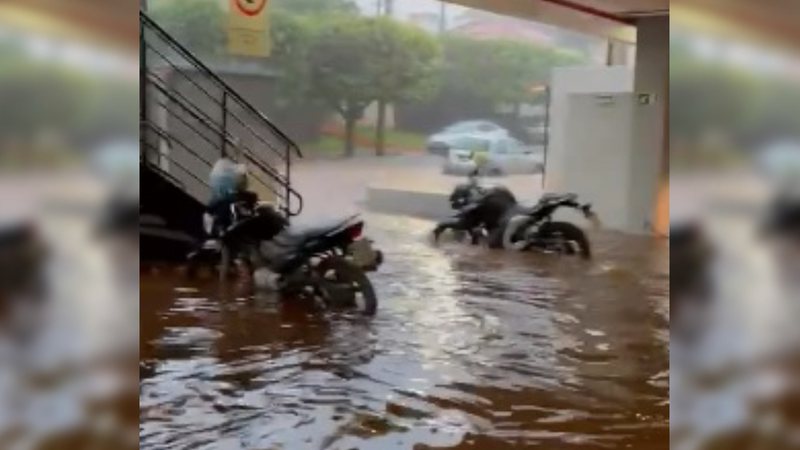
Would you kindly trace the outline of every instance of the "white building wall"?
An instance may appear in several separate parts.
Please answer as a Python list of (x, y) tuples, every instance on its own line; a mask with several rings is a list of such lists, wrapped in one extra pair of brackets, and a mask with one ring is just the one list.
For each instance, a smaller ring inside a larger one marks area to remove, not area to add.
[(661, 117), (658, 105), (650, 97), (644, 98), (638, 93), (615, 93), (611, 94), (571, 94), (568, 99), (568, 128), (565, 144), (567, 150), (563, 172), (565, 181), (563, 190), (577, 193), (582, 200), (592, 203), (603, 224), (608, 228), (634, 233), (649, 233), (654, 230), (652, 223), (657, 189), (659, 182), (659, 153), (642, 145), (642, 136), (652, 134), (652, 124), (657, 122)]
[[(622, 66), (558, 69), (554, 71), (551, 84), (551, 133), (546, 166), (546, 190), (551, 191), (573, 191), (594, 202), (605, 223), (612, 228), (639, 233), (668, 233), (668, 175), (668, 147), (667, 130), (668, 92), (669, 21), (667, 16), (640, 19), (637, 23), (636, 63), (634, 68)], [(603, 95), (612, 99), (604, 105)]]
[(550, 88), (550, 133), (546, 157), (545, 180), (545, 187), (547, 191), (564, 191), (567, 186), (565, 178), (566, 161), (568, 152), (567, 145), (567, 133), (578, 131), (570, 127), (568, 104), (569, 96), (573, 94), (588, 93), (619, 93), (632, 92), (634, 84), (634, 73), (632, 69), (625, 66), (603, 66), (601, 67), (570, 67), (558, 68), (553, 70)]
[(668, 191), (669, 183), (668, 132), (669, 62), (669, 18), (665, 16), (638, 19), (637, 24), (637, 38), (635, 84), (636, 93), (653, 94), (653, 103), (635, 116), (634, 139), (633, 180), (631, 202), (631, 220), (644, 220), (648, 222), (648, 229), (662, 235), (668, 233), (669, 219)]

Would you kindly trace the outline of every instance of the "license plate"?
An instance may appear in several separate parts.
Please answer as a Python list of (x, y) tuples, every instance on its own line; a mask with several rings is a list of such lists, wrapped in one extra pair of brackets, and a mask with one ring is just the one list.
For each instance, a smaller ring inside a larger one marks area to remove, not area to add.
[(352, 259), (353, 263), (358, 266), (364, 268), (371, 268), (378, 265), (378, 252), (374, 249), (370, 240), (366, 239), (360, 239), (353, 242), (348, 248), (348, 253)]

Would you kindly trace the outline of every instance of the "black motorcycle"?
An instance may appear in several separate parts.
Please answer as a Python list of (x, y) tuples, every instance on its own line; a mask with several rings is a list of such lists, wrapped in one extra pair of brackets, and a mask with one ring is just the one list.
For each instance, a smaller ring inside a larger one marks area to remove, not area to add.
[(514, 209), (511, 215), (504, 222), (502, 241), (503, 248), (521, 251), (535, 248), (542, 251), (560, 253), (571, 255), (577, 254), (586, 259), (591, 258), (591, 251), (588, 239), (584, 231), (577, 226), (569, 222), (555, 221), (552, 217), (556, 210), (563, 207), (579, 210), (588, 220), (597, 220), (589, 204), (580, 204), (577, 200), (577, 194), (544, 194), (535, 206), (527, 208), (519, 207)]
[(506, 188), (502, 186), (487, 188), (480, 185), (474, 173), (468, 182), (461, 184), (455, 188), (449, 199), (451, 206), (458, 211), (453, 218), (439, 223), (433, 232), (435, 241), (446, 230), (452, 230), (458, 233), (468, 233), (473, 244), (477, 244), (481, 238), (487, 238), (489, 247), (519, 250), (537, 249), (545, 251), (569, 254), (578, 254), (588, 259), (591, 255), (589, 242), (583, 230), (569, 222), (553, 221), (552, 217), (556, 210), (562, 207), (574, 208), (582, 212), (584, 216), (592, 220), (597, 220), (589, 204), (582, 205), (577, 202), (577, 196), (573, 194), (546, 194), (533, 207), (524, 207), (519, 204), (513, 194)]
[(231, 204), (232, 225), (218, 233), (218, 238), (207, 241), (203, 248), (190, 255), (190, 263), (219, 261), (223, 275), (229, 270), (232, 261), (238, 260), (252, 273), (265, 270), (275, 275), (273, 288), (285, 295), (310, 298), (320, 302), (327, 307), (354, 307), (367, 315), (374, 315), (377, 308), (377, 299), (372, 285), (365, 272), (377, 270), (384, 260), (381, 251), (373, 249), (372, 241), (362, 236), (364, 222), (355, 217), (302, 230), (290, 227), (287, 220), (270, 205), (253, 206), (240, 202)]
[(447, 220), (440, 222), (433, 231), (434, 241), (438, 241), (441, 234), (447, 230), (453, 230), (457, 236), (468, 234), (473, 245), (477, 245), (482, 238), (496, 233), (502, 225), (502, 219), (518, 204), (515, 196), (506, 188), (502, 186), (487, 188), (480, 185), (477, 179), (477, 174), (473, 173), (467, 183), (462, 183), (456, 187), (449, 198), (450, 205), (456, 212), (454, 216)]

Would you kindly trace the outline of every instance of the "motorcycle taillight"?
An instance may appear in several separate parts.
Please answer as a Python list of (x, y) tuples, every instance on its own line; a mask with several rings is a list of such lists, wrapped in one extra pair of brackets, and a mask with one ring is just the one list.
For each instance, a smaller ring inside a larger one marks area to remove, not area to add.
[(358, 239), (362, 236), (363, 228), (364, 225), (363, 222), (358, 222), (347, 229), (348, 234), (351, 239), (354, 240)]

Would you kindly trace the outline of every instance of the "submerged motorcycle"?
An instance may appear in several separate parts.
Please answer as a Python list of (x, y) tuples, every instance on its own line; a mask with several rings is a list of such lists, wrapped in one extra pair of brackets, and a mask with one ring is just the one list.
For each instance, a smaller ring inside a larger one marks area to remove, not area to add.
[(476, 174), (472, 174), (468, 182), (456, 187), (450, 197), (451, 206), (458, 211), (452, 219), (439, 223), (433, 232), (435, 241), (447, 229), (469, 234), (474, 245), (483, 237), (487, 238), (490, 248), (502, 248), (521, 251), (531, 249), (568, 254), (577, 254), (585, 258), (591, 258), (590, 244), (583, 230), (571, 223), (553, 220), (553, 214), (560, 208), (565, 207), (578, 210), (588, 219), (596, 222), (596, 217), (589, 204), (579, 204), (575, 194), (545, 194), (536, 205), (529, 207), (522, 206), (508, 189), (502, 186), (487, 188), (480, 185)]
[[(231, 205), (232, 225), (216, 233), (217, 239), (211, 239), (200, 249), (189, 256), (190, 266), (202, 261), (219, 261), (224, 275), (234, 259), (240, 261), (255, 277), (257, 284), (261, 281), (285, 295), (310, 298), (329, 308), (340, 307), (355, 308), (366, 315), (374, 315), (377, 308), (377, 298), (373, 287), (365, 272), (376, 271), (383, 261), (383, 253), (373, 248), (372, 241), (362, 236), (364, 224), (357, 216), (302, 230), (290, 226), (285, 217), (268, 204), (249, 205), (245, 202), (236, 202)], [(212, 231), (213, 227), (207, 224), (207, 230)]]
[(569, 222), (563, 221), (555, 221), (552, 217), (556, 210), (563, 207), (575, 209), (581, 212), (587, 219), (595, 222), (596, 218), (589, 204), (581, 204), (577, 202), (577, 195), (570, 193), (566, 194), (544, 194), (537, 204), (529, 208), (519, 207), (512, 211), (510, 216), (505, 222), (502, 239), (503, 248), (521, 251), (535, 248), (542, 251), (560, 253), (571, 255), (577, 254), (586, 259), (591, 258), (591, 251), (588, 239), (584, 231), (579, 227)]
[(482, 237), (497, 235), (497, 230), (502, 228), (502, 219), (517, 205), (517, 201), (513, 193), (503, 186), (487, 188), (478, 183), (477, 173), (473, 173), (470, 177), (468, 182), (456, 186), (449, 199), (450, 205), (457, 212), (452, 218), (439, 223), (433, 231), (434, 240), (437, 241), (442, 233), (447, 230), (453, 230), (457, 235), (465, 233), (469, 235), (473, 245), (477, 245)]

